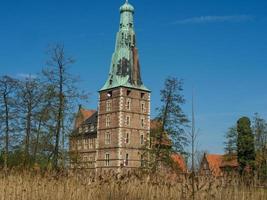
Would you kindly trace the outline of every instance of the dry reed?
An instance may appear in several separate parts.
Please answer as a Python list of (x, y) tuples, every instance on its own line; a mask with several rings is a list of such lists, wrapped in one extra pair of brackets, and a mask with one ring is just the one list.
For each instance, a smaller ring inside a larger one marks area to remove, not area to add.
[[(0, 200), (77, 200), (99, 200), (148, 200), (152, 199), (169, 200), (175, 200), (179, 199), (184, 200), (191, 199), (191, 192), (190, 179), (186, 177), (174, 180), (164, 180), (164, 178), (159, 178), (144, 176), (130, 176), (118, 177), (110, 175), (95, 178), (86, 174), (64, 175), (54, 176), (50, 174), (46, 174), (42, 175), (38, 174), (22, 173), (12, 173), (8, 176), (0, 175)], [(224, 200), (267, 200), (267, 189), (262, 187), (248, 186), (245, 184), (238, 183), (238, 181), (207, 178), (203, 178), (196, 181), (196, 185), (197, 191), (196, 196), (196, 200), (209, 200), (213, 199)]]

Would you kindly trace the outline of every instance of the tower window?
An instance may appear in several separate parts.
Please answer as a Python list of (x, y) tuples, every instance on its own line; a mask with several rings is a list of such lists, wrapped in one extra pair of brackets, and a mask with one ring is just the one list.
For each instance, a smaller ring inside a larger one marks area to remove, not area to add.
[(128, 132), (126, 132), (125, 143), (128, 144), (130, 143), (130, 133)]
[(126, 116), (126, 126), (130, 126), (130, 116)]
[(81, 126), (79, 129), (79, 130), (80, 135), (83, 131), (83, 128)]
[(144, 135), (142, 133), (140, 136), (140, 144), (143, 145), (144, 143)]
[(130, 154), (126, 153), (125, 160), (125, 166), (128, 166), (129, 160), (129, 155)]
[(110, 116), (108, 114), (106, 117), (106, 127), (110, 127)]
[(140, 159), (141, 167), (144, 167), (145, 163), (144, 162), (144, 156), (145, 155), (141, 154)]
[(145, 103), (143, 101), (141, 104), (141, 112), (144, 113), (145, 113), (146, 109), (145, 108)]
[(110, 155), (111, 154), (107, 153), (105, 155), (105, 166), (110, 166)]
[(106, 110), (107, 112), (111, 111), (112, 104), (111, 100), (108, 100), (106, 103)]
[(89, 139), (89, 149), (93, 149), (93, 139)]
[(141, 118), (141, 127), (144, 128), (145, 126), (145, 122), (144, 118)]
[[(107, 94), (108, 98), (111, 98), (112, 96), (112, 91), (109, 91)], [(110, 80), (110, 84), (112, 84), (112, 80)]]
[(131, 110), (131, 99), (127, 99), (126, 102), (126, 108), (127, 110)]
[(108, 145), (111, 143), (111, 137), (110, 132), (107, 132), (105, 135), (105, 144)]
[(127, 90), (127, 96), (129, 96), (131, 92), (131, 90)]
[(90, 127), (90, 131), (93, 132), (95, 128), (94, 124), (91, 124)]
[(143, 99), (145, 97), (145, 93), (141, 93), (141, 98)]

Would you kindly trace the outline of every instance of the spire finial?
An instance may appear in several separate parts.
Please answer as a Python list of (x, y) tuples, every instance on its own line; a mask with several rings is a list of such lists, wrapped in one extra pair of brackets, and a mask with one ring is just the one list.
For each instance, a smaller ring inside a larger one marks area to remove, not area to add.
[(128, 0), (126, 0), (126, 4), (128, 4)]

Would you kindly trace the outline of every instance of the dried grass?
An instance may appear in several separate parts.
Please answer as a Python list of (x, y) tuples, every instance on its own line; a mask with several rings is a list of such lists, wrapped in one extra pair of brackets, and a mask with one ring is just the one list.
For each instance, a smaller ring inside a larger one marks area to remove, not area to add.
[[(79, 173), (72, 175), (59, 175), (55, 176), (52, 174), (12, 173), (8, 176), (0, 175), (0, 200), (77, 200), (92, 200), (97, 199), (102, 200), (148, 200), (152, 199), (167, 200), (175, 200), (180, 199), (184, 200), (191, 199), (190, 179), (186, 177), (174, 180), (167, 180), (161, 177), (141, 176), (143, 175), (133, 176), (126, 176), (120, 177), (108, 175), (95, 178), (89, 175)], [(267, 189), (254, 186), (248, 186), (237, 181), (220, 179), (206, 178), (201, 178), (196, 181), (197, 192), (196, 195), (196, 200), (209, 200), (213, 199), (224, 200), (267, 200)]]

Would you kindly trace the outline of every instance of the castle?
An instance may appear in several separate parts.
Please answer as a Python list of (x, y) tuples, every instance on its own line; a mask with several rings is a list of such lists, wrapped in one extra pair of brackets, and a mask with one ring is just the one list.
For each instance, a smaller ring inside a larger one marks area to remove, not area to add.
[(112, 170), (117, 172), (144, 167), (146, 160), (145, 153), (149, 143), (150, 137), (150, 90), (142, 83), (140, 68), (138, 52), (136, 44), (136, 35), (134, 29), (134, 7), (126, 1), (126, 3), (120, 7), (120, 20), (119, 29), (116, 39), (115, 51), (112, 56), (112, 60), (107, 81), (99, 91), (99, 102), (97, 111), (84, 109), (80, 106), (75, 122), (75, 129), (73, 133), (70, 137), (70, 151), (72, 156), (71, 167), (83, 168), (98, 171), (107, 171)]

